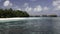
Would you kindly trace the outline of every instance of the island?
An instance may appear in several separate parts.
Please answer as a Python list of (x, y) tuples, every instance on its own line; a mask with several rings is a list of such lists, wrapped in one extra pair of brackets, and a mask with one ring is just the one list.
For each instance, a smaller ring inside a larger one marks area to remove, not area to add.
[(40, 17), (59, 17), (55, 14), (51, 14), (49, 15), (43, 15)]
[(30, 14), (25, 11), (19, 10), (14, 10), (11, 8), (9, 9), (0, 9), (0, 18), (10, 18), (21, 17), (57, 17), (57, 15), (56, 14), (46, 15), (41, 14), (43, 15), (34, 15), (36, 16), (32, 15), (33, 16), (29, 15)]
[(29, 17), (29, 14), (25, 11), (18, 10), (14, 10), (11, 8), (9, 9), (0, 9), (0, 18), (6, 18), (17, 17)]

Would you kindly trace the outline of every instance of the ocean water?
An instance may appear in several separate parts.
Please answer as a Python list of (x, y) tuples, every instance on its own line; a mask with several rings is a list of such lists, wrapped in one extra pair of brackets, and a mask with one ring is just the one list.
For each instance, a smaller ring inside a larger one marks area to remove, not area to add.
[(0, 34), (60, 34), (60, 17), (37, 17), (33, 18), (28, 18), (21, 20), (22, 19), (18, 20), (12, 21), (14, 20), (8, 21), (9, 20), (5, 21), (2, 20), (3, 22), (0, 21)]

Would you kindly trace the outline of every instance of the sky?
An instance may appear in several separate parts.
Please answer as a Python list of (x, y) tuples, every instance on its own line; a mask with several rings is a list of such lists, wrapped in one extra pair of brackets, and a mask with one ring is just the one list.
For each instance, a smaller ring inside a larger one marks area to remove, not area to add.
[(0, 9), (3, 8), (1, 9), (11, 8), (16, 10), (20, 10), (28, 12), (30, 15), (44, 15), (42, 14), (46, 15), (47, 13), (47, 15), (51, 14), (55, 14), (60, 15), (60, 0), (0, 0)]

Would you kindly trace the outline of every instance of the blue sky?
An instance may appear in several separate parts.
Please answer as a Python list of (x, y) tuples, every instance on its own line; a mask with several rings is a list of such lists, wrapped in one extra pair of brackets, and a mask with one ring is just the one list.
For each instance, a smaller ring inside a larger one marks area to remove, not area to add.
[(60, 15), (60, 0), (0, 0), (0, 8), (4, 8), (2, 9), (7, 8), (12, 8), (16, 10), (21, 10), (26, 11), (31, 15), (36, 15), (49, 14), (47, 15), (51, 14), (55, 14)]

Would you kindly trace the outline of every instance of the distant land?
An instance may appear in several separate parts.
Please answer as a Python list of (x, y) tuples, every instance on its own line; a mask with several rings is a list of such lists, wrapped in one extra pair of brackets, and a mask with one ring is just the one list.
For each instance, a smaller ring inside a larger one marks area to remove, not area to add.
[(3, 9), (5, 10), (1, 9), (0, 10), (0, 18), (6, 18), (17, 17), (29, 17), (29, 15), (26, 11), (14, 10), (11, 8), (9, 9)]
[(1, 9), (0, 10), (0, 18), (7, 18), (18, 17), (56, 17), (58, 16), (53, 14), (51, 15), (40, 15), (42, 16), (38, 15), (32, 16), (27, 13), (26, 11), (14, 10), (11, 8), (9, 9), (3, 9), (5, 10)]

